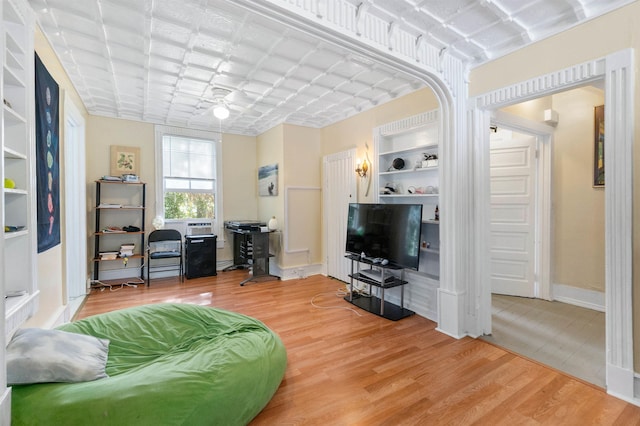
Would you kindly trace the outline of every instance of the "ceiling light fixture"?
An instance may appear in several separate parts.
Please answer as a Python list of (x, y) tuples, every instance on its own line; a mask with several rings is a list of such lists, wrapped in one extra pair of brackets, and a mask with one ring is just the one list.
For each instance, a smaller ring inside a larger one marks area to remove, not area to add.
[(211, 89), (213, 97), (212, 102), (215, 104), (212, 111), (214, 116), (220, 120), (223, 120), (228, 118), (230, 114), (230, 111), (224, 99), (227, 95), (232, 92), (230, 90), (218, 87), (214, 87)]
[(219, 104), (213, 108), (213, 115), (217, 118), (221, 120), (223, 120), (229, 117), (230, 113), (229, 109), (228, 109), (224, 103)]

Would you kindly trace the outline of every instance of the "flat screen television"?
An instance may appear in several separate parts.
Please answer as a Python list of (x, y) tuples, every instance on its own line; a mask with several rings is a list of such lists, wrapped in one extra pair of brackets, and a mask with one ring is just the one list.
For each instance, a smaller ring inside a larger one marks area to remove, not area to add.
[(350, 203), (348, 212), (346, 249), (347, 253), (359, 255), (363, 253), (370, 258), (382, 258), (388, 260), (389, 264), (415, 270), (419, 268), (420, 240), (422, 217), (422, 204), (378, 204)]

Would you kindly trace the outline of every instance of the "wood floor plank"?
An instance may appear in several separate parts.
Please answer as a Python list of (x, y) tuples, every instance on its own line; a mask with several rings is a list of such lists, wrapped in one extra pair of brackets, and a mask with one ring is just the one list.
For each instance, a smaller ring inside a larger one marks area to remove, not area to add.
[(168, 302), (191, 303), (227, 309), (257, 318), (277, 333), (287, 348), (288, 364), (284, 379), (271, 401), (253, 421), (251, 425), (445, 425), (509, 425), (572, 424), (623, 425), (640, 424), (640, 408), (607, 395), (603, 390), (478, 339), (465, 338), (457, 340), (435, 330), (436, 324), (417, 315), (394, 322), (360, 310), (342, 299), (343, 283), (319, 275), (297, 280), (239, 284), (247, 275), (246, 271), (220, 272), (217, 276), (189, 280), (165, 279), (152, 280), (151, 286), (126, 287), (114, 286), (114, 290), (93, 290), (76, 318), (143, 304)]

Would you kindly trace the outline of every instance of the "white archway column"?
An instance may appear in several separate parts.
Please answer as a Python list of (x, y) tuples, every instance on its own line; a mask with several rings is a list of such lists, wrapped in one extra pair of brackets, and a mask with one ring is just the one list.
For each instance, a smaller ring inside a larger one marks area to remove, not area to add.
[[(441, 265), (440, 286), (438, 290), (438, 323), (437, 330), (453, 337), (460, 338), (467, 335), (467, 327), (465, 319), (468, 313), (471, 265), (473, 260), (471, 253), (472, 221), (473, 217), (472, 198), (473, 145), (467, 131), (466, 98), (455, 100), (453, 116), (457, 117), (453, 134), (443, 138), (440, 161), (443, 166), (440, 196), (440, 259)], [(467, 93), (466, 86), (463, 92)]]
[(634, 397), (633, 350), (633, 296), (632, 287), (633, 257), (632, 244), (633, 172), (634, 88), (633, 51), (629, 50), (610, 55), (606, 59), (606, 77), (605, 108), (606, 142), (605, 167), (606, 179), (605, 202), (605, 276), (606, 298), (606, 359), (607, 363), (606, 380), (608, 393), (631, 401)]

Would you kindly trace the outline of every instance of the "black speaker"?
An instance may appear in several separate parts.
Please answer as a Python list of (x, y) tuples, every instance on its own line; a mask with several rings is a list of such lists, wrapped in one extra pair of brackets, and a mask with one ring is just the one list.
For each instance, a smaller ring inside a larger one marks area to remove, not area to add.
[(199, 236), (197, 235), (185, 236), (185, 276), (189, 279), (193, 278), (217, 275), (216, 268), (216, 256), (217, 236), (213, 235)]

